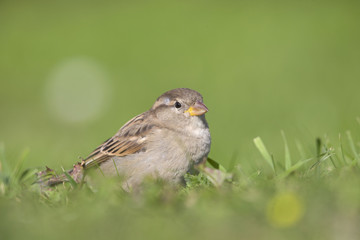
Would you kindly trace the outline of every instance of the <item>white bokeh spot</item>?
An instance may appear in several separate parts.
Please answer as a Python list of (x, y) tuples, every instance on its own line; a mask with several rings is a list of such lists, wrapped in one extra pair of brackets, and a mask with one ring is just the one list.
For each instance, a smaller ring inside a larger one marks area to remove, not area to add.
[(110, 95), (110, 88), (107, 74), (101, 66), (94, 60), (87, 58), (71, 58), (56, 65), (50, 74), (45, 87), (45, 98), (49, 111), (59, 120), (63, 122), (74, 123), (80, 123), (93, 120), (97, 118), (102, 114)]

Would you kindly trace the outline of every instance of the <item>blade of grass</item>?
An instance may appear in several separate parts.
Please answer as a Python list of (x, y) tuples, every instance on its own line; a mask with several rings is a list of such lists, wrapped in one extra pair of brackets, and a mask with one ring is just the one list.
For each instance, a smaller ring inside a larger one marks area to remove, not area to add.
[(15, 167), (12, 173), (12, 176), (14, 179), (18, 179), (20, 177), (22, 168), (23, 168), (23, 165), (29, 153), (29, 148), (27, 148), (23, 150)]
[(351, 149), (354, 155), (354, 161), (356, 160), (360, 165), (360, 159), (356, 149), (356, 146), (355, 145), (350, 131), (346, 131), (346, 133), (350, 146)]
[(67, 171), (65, 171), (63, 172), (65, 176), (66, 176), (70, 183), (73, 188), (77, 188), (78, 184), (76, 182), (70, 175)]
[(0, 145), (0, 173), (3, 175), (10, 175), (10, 169), (7, 163), (6, 159), (5, 148), (4, 143), (1, 142)]
[(275, 174), (275, 168), (274, 164), (273, 159), (268, 151), (265, 146), (263, 142), (260, 137), (257, 137), (253, 140), (255, 145), (259, 151), (262, 156), (268, 164), (269, 164)]
[(278, 176), (280, 178), (284, 178), (288, 176), (290, 174), (298, 169), (306, 163), (314, 159), (312, 158), (308, 158), (310, 159), (303, 160), (298, 162), (292, 166), (287, 170)]
[(119, 174), (117, 166), (115, 162), (114, 158), (112, 158), (115, 169), (118, 177), (120, 177), (120, 174)]
[(340, 150), (343, 162), (344, 165), (347, 165), (347, 162), (344, 154), (342, 142), (341, 135), (341, 133), (339, 133), (339, 138)]
[(317, 162), (312, 166), (316, 167), (315, 172), (316, 172), (316, 176), (319, 177), (320, 175), (320, 163), (321, 147), (322, 143), (321, 138), (317, 137), (319, 138), (316, 138), (316, 152)]
[(296, 146), (301, 158), (301, 159), (305, 159), (307, 155), (303, 147), (303, 146), (299, 140), (295, 140)]
[[(326, 135), (324, 136), (325, 140), (325, 144), (323, 144), (323, 146), (325, 150), (325, 152), (329, 153), (330, 155), (333, 151), (334, 153), (334, 149), (331, 145), (329, 137)], [(334, 168), (337, 168), (337, 166), (336, 166), (334, 158), (336, 158), (336, 155), (335, 154), (333, 155), (334, 157), (331, 156), (330, 158), (332, 165), (333, 163)]]
[(226, 173), (227, 171), (223, 166), (216, 161), (208, 157), (207, 162), (209, 162), (210, 165), (214, 168), (221, 171)]
[(284, 132), (282, 129), (281, 133), (283, 138), (285, 149), (285, 170), (288, 170), (291, 166), (291, 158), (289, 149), (286, 137)]
[(228, 167), (228, 171), (231, 172), (234, 170), (236, 163), (236, 162), (238, 155), (238, 151), (236, 150), (234, 151), (229, 163)]
[(271, 154), (271, 158), (272, 162), (273, 165), (275, 170), (274, 171), (276, 175), (276, 173), (275, 162), (273, 154)]
[(318, 161), (315, 162), (310, 168), (310, 169), (314, 169), (312, 168), (316, 167), (322, 162), (332, 157), (335, 153), (329, 153), (327, 152), (322, 154), (320, 155), (322, 156), (318, 157)]
[(103, 177), (105, 177), (105, 175), (102, 170), (99, 164), (97, 162), (96, 165), (95, 165), (97, 169), (99, 169), (100, 172)]
[(25, 182), (29, 180), (34, 178), (35, 177), (37, 172), (39, 172), (39, 170), (37, 169), (27, 169), (23, 171), (20, 176), (19, 179), (20, 182)]
[(321, 153), (321, 147), (322, 143), (321, 138), (316, 138), (316, 156), (319, 157)]

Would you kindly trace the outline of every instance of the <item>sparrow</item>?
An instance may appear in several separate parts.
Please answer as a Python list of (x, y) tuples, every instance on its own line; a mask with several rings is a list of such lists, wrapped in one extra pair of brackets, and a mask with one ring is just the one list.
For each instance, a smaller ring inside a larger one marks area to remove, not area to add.
[[(133, 118), (120, 128), (118, 132), (99, 146), (86, 158), (76, 165), (68, 173), (78, 182), (83, 176), (83, 172), (94, 167), (99, 167), (102, 173), (106, 176), (113, 176), (120, 175), (124, 178), (123, 188), (128, 191), (140, 185), (145, 177), (150, 177), (163, 180), (170, 183), (180, 183), (184, 181), (183, 177), (193, 166), (206, 161), (211, 145), (211, 137), (208, 124), (205, 118), (205, 113), (209, 111), (203, 102), (203, 98), (201, 94), (194, 90), (186, 88), (178, 88), (166, 92), (160, 96), (149, 110)], [(52, 186), (68, 180), (65, 176), (58, 176), (50, 178), (47, 182), (47, 186)], [(46, 171), (53, 171), (50, 168)]]

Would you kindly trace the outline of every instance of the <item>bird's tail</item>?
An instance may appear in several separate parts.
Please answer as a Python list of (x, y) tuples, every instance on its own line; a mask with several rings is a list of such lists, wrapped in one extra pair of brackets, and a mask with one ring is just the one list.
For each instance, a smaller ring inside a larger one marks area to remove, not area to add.
[(73, 169), (64, 172), (63, 174), (57, 175), (55, 171), (46, 166), (46, 169), (37, 173), (37, 179), (36, 183), (37, 183), (43, 188), (47, 188), (55, 186), (59, 184), (60, 184), (71, 181), (75, 181), (76, 183), (80, 183), (83, 181), (84, 175), (84, 170), (83, 165), (82, 163), (78, 163), (73, 166)]

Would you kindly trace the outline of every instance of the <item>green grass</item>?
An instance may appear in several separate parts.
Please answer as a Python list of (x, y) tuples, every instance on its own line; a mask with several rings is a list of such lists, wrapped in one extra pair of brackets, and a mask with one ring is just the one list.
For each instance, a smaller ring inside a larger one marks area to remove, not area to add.
[(22, 169), (23, 163), (26, 159), (27, 150), (20, 155), (15, 168), (9, 168), (8, 163), (12, 159), (7, 159), (3, 145), (1, 149), (0, 182), (0, 199), (1, 219), (8, 219), (0, 225), (1, 235), (4, 239), (23, 238), (48, 238), (61, 239), (65, 236), (71, 236), (80, 239), (89, 239), (105, 236), (135, 239), (143, 237), (150, 237), (154, 239), (180, 239), (187, 238), (192, 239), (205, 238), (216, 239), (220, 237), (228, 238), (267, 239), (328, 239), (336, 235), (346, 238), (356, 238), (359, 231), (360, 188), (356, 187), (360, 184), (360, 172), (358, 159), (359, 143), (355, 142), (348, 131), (346, 141), (331, 142), (326, 138), (314, 139), (314, 151), (311, 156), (304, 152), (299, 154), (305, 158), (293, 158), (289, 160), (291, 153), (283, 131), (285, 152), (283, 156), (275, 156), (268, 151), (260, 137), (254, 139), (255, 146), (263, 160), (262, 168), (251, 170), (242, 168), (241, 164), (236, 163), (231, 173), (214, 160), (209, 159), (207, 167), (201, 169), (198, 175), (186, 175), (186, 186), (177, 188), (171, 187), (162, 182), (150, 180), (145, 182), (141, 192), (131, 193), (124, 192), (121, 187), (120, 178), (106, 178), (101, 175), (91, 181), (80, 186), (74, 181), (56, 187), (51, 190), (41, 191), (38, 185), (34, 183), (36, 169)]

